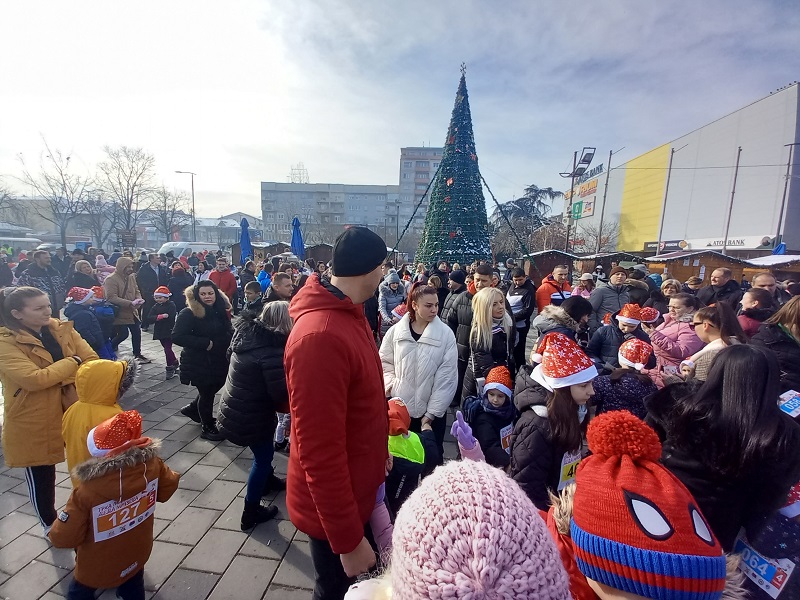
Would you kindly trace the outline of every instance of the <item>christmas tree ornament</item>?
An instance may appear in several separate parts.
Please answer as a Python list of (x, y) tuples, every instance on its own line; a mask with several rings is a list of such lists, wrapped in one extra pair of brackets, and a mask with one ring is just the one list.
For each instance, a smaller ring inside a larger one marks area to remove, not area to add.
[(465, 66), (462, 66), (462, 72), (447, 134), (447, 139), (439, 169), (431, 185), (430, 200), (427, 210), (424, 228), (415, 261), (430, 264), (442, 260), (469, 264), (476, 260), (491, 260), (488, 222), (480, 172), (476, 153), (469, 101), (465, 77)]

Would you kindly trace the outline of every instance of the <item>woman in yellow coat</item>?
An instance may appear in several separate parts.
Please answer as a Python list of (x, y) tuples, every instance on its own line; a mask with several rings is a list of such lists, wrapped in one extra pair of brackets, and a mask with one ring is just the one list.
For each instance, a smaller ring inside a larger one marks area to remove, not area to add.
[(55, 465), (64, 460), (64, 444), (61, 429), (64, 406), (75, 399), (74, 379), (80, 363), (98, 358), (92, 349), (73, 328), (72, 323), (51, 318), (50, 299), (42, 290), (30, 287), (0, 289), (0, 373), (4, 394), (4, 423), (2, 433), (2, 444), (5, 462), (8, 467), (24, 467), (31, 503), (46, 533), (56, 518), (55, 501)]
[(77, 487), (79, 480), (73, 476), (73, 468), (92, 457), (87, 446), (87, 437), (90, 431), (99, 424), (124, 411), (117, 402), (132, 385), (139, 370), (138, 363), (134, 360), (127, 361), (95, 360), (81, 365), (75, 378), (75, 382), (78, 400), (65, 411), (62, 422), (62, 433), (66, 449), (67, 466), (72, 478), (73, 487)]

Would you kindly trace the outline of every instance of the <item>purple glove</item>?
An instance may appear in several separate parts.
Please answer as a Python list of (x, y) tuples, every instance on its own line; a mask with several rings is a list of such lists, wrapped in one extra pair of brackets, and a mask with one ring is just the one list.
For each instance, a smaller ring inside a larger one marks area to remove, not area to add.
[(472, 433), (471, 427), (465, 422), (462, 411), (457, 411), (456, 415), (456, 419), (453, 423), (451, 429), (451, 433), (462, 447), (468, 450), (470, 450), (474, 448), (477, 442)]

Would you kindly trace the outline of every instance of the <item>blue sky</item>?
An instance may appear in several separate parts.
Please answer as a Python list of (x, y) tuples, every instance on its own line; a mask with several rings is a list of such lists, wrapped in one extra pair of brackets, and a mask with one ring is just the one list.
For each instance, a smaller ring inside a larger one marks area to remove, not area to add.
[(519, 194), (528, 183), (565, 189), (558, 172), (567, 169), (574, 151), (585, 145), (598, 147), (597, 162), (606, 160), (608, 150), (626, 147), (614, 161), (624, 161), (749, 103), (799, 78), (800, 11), (795, 1), (683, 0), (668, 3), (621, 0), (598, 3), (538, 0), (494, 2), (471, 0), (360, 2), (354, 0), (109, 2), (85, 1), (70, 3), (31, 0), (4, 5), (0, 28), (4, 49), (0, 106), (0, 176), (6, 185), (25, 194), (18, 182), (20, 153), (29, 163), (38, 161), (42, 138), (76, 158), (77, 167), (92, 171), (104, 144), (143, 146), (156, 156), (160, 177), (167, 186), (188, 189), (188, 181), (172, 171), (195, 170), (198, 214), (211, 217), (236, 210), (259, 211), (259, 181), (285, 181), (292, 164), (304, 161), (312, 182), (397, 184), (400, 146), (443, 143), (453, 103), (461, 62), (465, 60), (477, 149), (483, 174), (501, 201)]

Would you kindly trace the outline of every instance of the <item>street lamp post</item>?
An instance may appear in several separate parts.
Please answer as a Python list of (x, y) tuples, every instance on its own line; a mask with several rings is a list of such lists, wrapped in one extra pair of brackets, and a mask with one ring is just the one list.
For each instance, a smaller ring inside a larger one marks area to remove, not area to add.
[(194, 187), (194, 177), (197, 173), (177, 170), (176, 169), (175, 173), (180, 174), (191, 174), (191, 185), (192, 207), (192, 241), (197, 241), (196, 230), (195, 198)]

